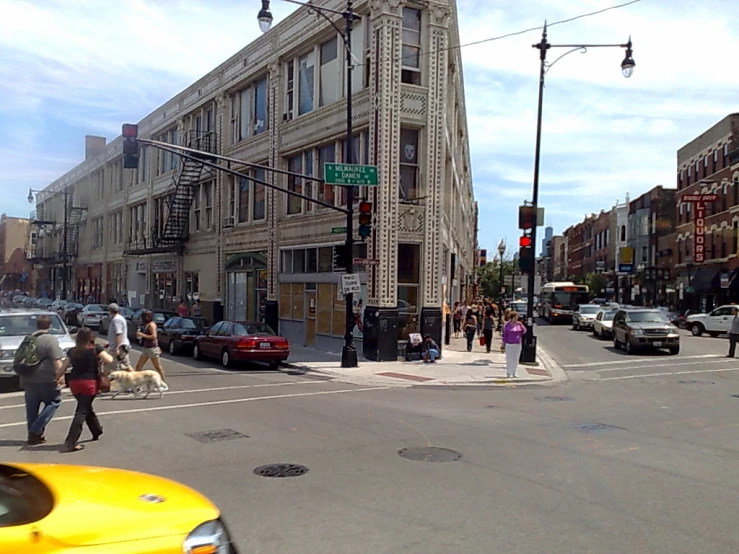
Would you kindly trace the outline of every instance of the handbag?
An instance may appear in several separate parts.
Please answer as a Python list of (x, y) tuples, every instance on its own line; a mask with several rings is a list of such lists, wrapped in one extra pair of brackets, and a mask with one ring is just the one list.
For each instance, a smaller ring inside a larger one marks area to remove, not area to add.
[(486, 343), (485, 336), (480, 336), (479, 338), (479, 342), (480, 346), (485, 346)]

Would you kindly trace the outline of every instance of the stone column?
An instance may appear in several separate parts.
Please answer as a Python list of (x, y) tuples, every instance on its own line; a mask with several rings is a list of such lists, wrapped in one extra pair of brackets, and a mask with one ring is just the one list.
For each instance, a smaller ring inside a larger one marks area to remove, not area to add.
[[(281, 195), (269, 186), (266, 190), (266, 199), (268, 226), (268, 250), (267, 254), (268, 266), (268, 276), (267, 297), (265, 309), (265, 321), (274, 331), (278, 333), (279, 319), (278, 292), (279, 254), (278, 231), (279, 208), (282, 200)], [(269, 64), (268, 86), (269, 90), (269, 128), (270, 148), (269, 167), (277, 167), (280, 163), (279, 149), (280, 151), (279, 126), (281, 120), (277, 115), (283, 113), (283, 100), (280, 91), (281, 75), (280, 64), (276, 62)], [(265, 173), (266, 182), (275, 183), (275, 174), (269, 171)]]

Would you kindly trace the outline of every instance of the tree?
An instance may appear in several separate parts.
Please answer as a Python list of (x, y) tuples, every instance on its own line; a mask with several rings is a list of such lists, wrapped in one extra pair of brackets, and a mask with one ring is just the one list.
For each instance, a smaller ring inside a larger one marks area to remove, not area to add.
[(603, 292), (604, 292), (608, 284), (606, 276), (601, 273), (588, 273), (585, 278), (585, 283), (589, 286), (591, 294), (595, 296), (599, 296)]
[[(497, 299), (500, 294), (500, 261), (496, 259), (482, 267), (477, 268), (480, 281), (480, 288), (482, 295)], [(503, 271), (504, 283), (510, 283), (510, 276), (519, 272), (516, 262), (509, 260), (503, 260)], [(510, 293), (510, 284), (506, 293)]]

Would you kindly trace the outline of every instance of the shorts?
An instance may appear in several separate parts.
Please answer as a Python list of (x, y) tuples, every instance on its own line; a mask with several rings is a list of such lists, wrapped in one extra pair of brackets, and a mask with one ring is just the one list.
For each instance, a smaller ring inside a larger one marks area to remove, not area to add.
[(462, 320), (453, 320), (453, 329), (455, 333), (456, 333), (460, 332)]
[(142, 353), (142, 354), (148, 358), (153, 358), (160, 357), (162, 352), (160, 347), (156, 346), (156, 347), (147, 348), (143, 348)]

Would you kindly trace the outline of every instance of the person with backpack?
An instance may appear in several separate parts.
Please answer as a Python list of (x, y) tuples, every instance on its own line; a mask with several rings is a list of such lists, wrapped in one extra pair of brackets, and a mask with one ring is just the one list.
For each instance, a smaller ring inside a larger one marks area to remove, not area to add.
[[(51, 420), (61, 404), (61, 387), (63, 383), (64, 374), (61, 361), (64, 356), (57, 338), (49, 333), (51, 319), (45, 315), (41, 315), (36, 318), (37, 330), (23, 340), (14, 357), (14, 370), (20, 377), (20, 383), (25, 392), (25, 402), (28, 432), (27, 445), (39, 445), (45, 442), (45, 428)], [(42, 403), (44, 407), (39, 413)]]

